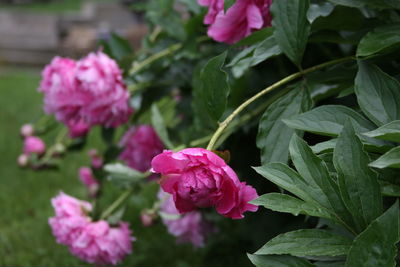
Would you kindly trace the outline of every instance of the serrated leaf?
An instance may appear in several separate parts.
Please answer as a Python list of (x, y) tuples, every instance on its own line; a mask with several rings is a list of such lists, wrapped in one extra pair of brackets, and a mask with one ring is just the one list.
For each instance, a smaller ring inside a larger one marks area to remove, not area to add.
[(296, 131), (285, 125), (282, 121), (282, 119), (288, 118), (296, 114), (309, 110), (312, 102), (306, 88), (299, 87), (295, 89), (278, 99), (266, 109), (260, 120), (257, 138), (257, 146), (261, 151), (261, 163), (264, 164), (270, 162), (281, 162), (286, 163), (288, 159), (288, 148), (290, 139), (295, 132)]
[(397, 80), (383, 72), (376, 66), (363, 62), (359, 62), (359, 70), (355, 82), (355, 90), (360, 107), (364, 114), (376, 124), (379, 126), (386, 124), (394, 120), (400, 120), (400, 84)]
[(301, 65), (303, 54), (305, 50), (310, 30), (310, 24), (307, 18), (307, 14), (310, 3), (310, 0), (304, 0), (300, 1), (296, 0), (280, 0), (278, 1), (273, 1), (272, 5), (270, 9), (273, 16), (272, 23), (275, 29), (274, 34), (275, 38), (281, 49), (288, 57), (292, 62), (299, 66)]
[(377, 174), (368, 167), (370, 160), (367, 153), (363, 150), (361, 141), (356, 135), (354, 129), (350, 120), (348, 120), (338, 138), (334, 153), (333, 162), (338, 174), (338, 183), (341, 195), (345, 205), (353, 216), (356, 228), (358, 232), (363, 231), (371, 221), (378, 217), (382, 212), (382, 196), (380, 192), (380, 187), (377, 178)]
[(257, 267), (314, 267), (316, 266), (312, 264), (307, 261), (307, 260), (287, 255), (257, 255), (247, 254), (247, 255), (252, 263)]
[(400, 168), (400, 146), (399, 146), (390, 150), (376, 160), (370, 163), (369, 166), (382, 169), (383, 168)]
[(370, 32), (365, 35), (361, 40), (357, 48), (357, 54), (356, 52), (357, 57), (366, 57), (375, 56), (390, 52), (400, 47), (400, 24), (396, 24), (394, 25), (388, 25), (376, 28)]
[(323, 105), (312, 110), (285, 120), (284, 121), (288, 126), (295, 129), (302, 130), (322, 135), (331, 136), (337, 136), (342, 130), (344, 124), (347, 119), (350, 118), (354, 120), (356, 129), (360, 132), (364, 132), (371, 130), (375, 128), (375, 126), (361, 115), (355, 111), (351, 109), (344, 106), (336, 105)]
[(348, 238), (328, 231), (316, 229), (304, 229), (281, 234), (268, 241), (262, 248), (254, 253), (258, 255), (283, 254), (288, 254), (294, 256), (306, 257), (309, 256), (337, 256), (346, 255), (351, 246), (352, 240)]
[(172, 143), (169, 138), (168, 132), (163, 118), (155, 102), (151, 107), (151, 117), (152, 125), (160, 138), (166, 147), (170, 149), (173, 149), (174, 147)]
[(268, 209), (279, 212), (290, 213), (297, 217), (300, 214), (331, 219), (333, 218), (330, 213), (325, 210), (325, 209), (306, 202), (302, 200), (285, 194), (275, 193), (268, 193), (270, 194), (265, 194), (250, 202), (255, 205), (261, 205)]
[(308, 194), (322, 206), (335, 213), (347, 226), (351, 226), (353, 223), (351, 215), (344, 204), (340, 196), (339, 187), (330, 175), (327, 166), (323, 160), (315, 155), (305, 141), (300, 138), (296, 135), (294, 135), (291, 140), (289, 148), (290, 154), (292, 161), (300, 175), (301, 175), (308, 185)]
[(201, 84), (201, 93), (200, 93), (202, 100), (205, 104), (206, 110), (215, 120), (219, 120), (225, 110), (230, 89), (228, 83), (228, 77), (226, 72), (222, 68), (224, 64), (226, 58), (227, 52), (225, 52), (209, 60), (202, 70), (200, 76)]
[(395, 258), (397, 253), (397, 249), (396, 245), (399, 241), (399, 213), (398, 200), (396, 203), (383, 214), (372, 222), (354, 241), (350, 249), (346, 262), (346, 267), (362, 266), (365, 267), (374, 267), (379, 266), (392, 267), (396, 266)]
[(396, 120), (382, 126), (372, 131), (362, 134), (369, 137), (374, 138), (385, 140), (389, 141), (398, 142), (400, 143), (400, 120)]

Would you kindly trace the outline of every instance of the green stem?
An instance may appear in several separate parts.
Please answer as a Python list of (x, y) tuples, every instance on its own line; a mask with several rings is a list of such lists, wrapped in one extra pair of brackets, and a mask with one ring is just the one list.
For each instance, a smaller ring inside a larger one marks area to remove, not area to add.
[(152, 55), (144, 60), (138, 63), (134, 64), (130, 71), (129, 75), (133, 75), (135, 74), (141, 70), (146, 66), (154, 62), (163, 57), (173, 53), (174, 52), (178, 50), (182, 47), (182, 44), (174, 44), (167, 48), (162, 50), (161, 51), (157, 53)]
[(208, 150), (212, 150), (214, 147), (218, 139), (226, 128), (239, 113), (256, 100), (266, 94), (288, 83), (301, 77), (306, 74), (322, 69), (329, 66), (344, 62), (355, 58), (351, 56), (330, 61), (311, 67), (299, 72), (290, 75), (279, 81), (264, 89), (255, 95), (244, 102), (231, 113), (224, 121), (220, 123), (219, 127), (214, 134), (211, 139), (207, 147)]
[(121, 194), (119, 198), (114, 201), (101, 215), (99, 220), (103, 220), (110, 216), (126, 199), (130, 196), (133, 191), (133, 189), (131, 188), (127, 190), (122, 194)]
[(67, 128), (64, 128), (60, 130), (60, 131), (56, 136), (54, 144), (47, 150), (40, 163), (42, 164), (46, 164), (50, 160), (57, 148), (57, 146), (63, 143), (63, 139), (67, 136), (68, 130)]

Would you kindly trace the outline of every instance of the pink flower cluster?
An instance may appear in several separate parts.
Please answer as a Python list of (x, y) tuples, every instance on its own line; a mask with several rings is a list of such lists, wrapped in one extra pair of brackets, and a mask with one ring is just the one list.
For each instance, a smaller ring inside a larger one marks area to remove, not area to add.
[(50, 64), (46, 66), (42, 73), (42, 80), (38, 90), (44, 93), (44, 108), (47, 113), (55, 115), (57, 119), (67, 125), (71, 137), (85, 136), (92, 126), (97, 125), (102, 125), (106, 127), (116, 127), (126, 122), (133, 110), (128, 106), (129, 94), (122, 80), (122, 73), (115, 61), (102, 52), (91, 53), (81, 60), (77, 61), (67, 58), (55, 57)]
[(228, 9), (226, 13), (224, 11), (224, 0), (197, 0), (200, 5), (208, 7), (208, 12), (204, 19), (205, 24), (210, 25), (207, 32), (210, 37), (219, 42), (223, 42), (231, 44), (235, 43), (254, 32), (255, 31), (271, 25), (271, 15), (269, 9), (273, 0), (238, 0)]
[(119, 145), (124, 148), (119, 158), (124, 161), (130, 167), (142, 172), (148, 171), (151, 166), (151, 162), (152, 158), (162, 152), (164, 147), (162, 142), (155, 131), (152, 126), (146, 125), (142, 125), (135, 127), (135, 126), (131, 128), (126, 132), (121, 140)]
[(206, 239), (210, 234), (216, 231), (215, 227), (209, 222), (203, 218), (201, 212), (197, 211), (192, 211), (187, 213), (181, 216), (176, 208), (173, 200), (171, 195), (166, 193), (162, 191), (159, 191), (158, 196), (161, 202), (160, 210), (163, 223), (167, 226), (168, 232), (175, 236), (178, 243), (192, 243), (196, 247), (203, 247)]
[(72, 254), (85, 261), (90, 263), (101, 264), (110, 264), (115, 265), (121, 261), (125, 255), (131, 253), (133, 238), (129, 229), (128, 223), (120, 222), (118, 227), (112, 227), (105, 221), (92, 222), (87, 213), (92, 210), (91, 204), (85, 201), (78, 200), (61, 192), (58, 196), (52, 199), (52, 204), (55, 210), (55, 216), (49, 219), (49, 223), (58, 243), (68, 246)]
[(198, 208), (214, 206), (217, 212), (223, 216), (235, 219), (244, 218), (243, 213), (247, 211), (256, 211), (258, 207), (248, 202), (258, 197), (256, 190), (244, 182), (240, 182), (234, 171), (226, 164), (224, 160), (212, 152), (202, 148), (188, 148), (175, 153), (167, 150), (152, 159), (152, 165), (153, 171), (162, 175), (160, 183), (163, 190), (168, 193), (172, 194), (177, 209), (180, 213), (184, 213), (192, 211)]
[(33, 136), (34, 132), (34, 130), (33, 126), (29, 124), (26, 124), (21, 127), (20, 133), (21, 131), (21, 135), (24, 139), (23, 149), (23, 153), (18, 157), (17, 161), (19, 165), (19, 166), (24, 167), (28, 165), (29, 161), (29, 156), (33, 154), (35, 154), (39, 156), (43, 154), (46, 150), (46, 146), (42, 139), (36, 136)]

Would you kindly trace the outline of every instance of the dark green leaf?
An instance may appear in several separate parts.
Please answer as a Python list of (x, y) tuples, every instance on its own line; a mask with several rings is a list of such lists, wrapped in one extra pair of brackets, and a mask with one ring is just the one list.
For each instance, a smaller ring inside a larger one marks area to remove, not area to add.
[(151, 116), (152, 124), (157, 134), (163, 142), (165, 146), (169, 148), (169, 149), (173, 149), (173, 145), (169, 138), (168, 132), (163, 118), (155, 102), (151, 107), (151, 112), (152, 110)]
[(224, 12), (226, 12), (236, 1), (237, 0), (224, 0)]
[(324, 161), (313, 153), (310, 147), (300, 138), (296, 135), (294, 135), (291, 140), (289, 148), (291, 158), (298, 172), (308, 185), (308, 194), (322, 206), (336, 213), (338, 217), (340, 217), (345, 224), (349, 226), (353, 223), (352, 219), (341, 198), (338, 186), (332, 178)]
[(202, 85), (201, 95), (206, 107), (207, 111), (215, 120), (219, 120), (225, 110), (227, 104), (227, 100), (230, 90), (227, 79), (227, 74), (222, 68), (224, 64), (227, 52), (226, 52), (213, 58), (209, 60), (203, 69), (200, 76), (201, 81)]
[(336, 139), (330, 139), (332, 140), (325, 141), (317, 144), (313, 146), (311, 146), (312, 151), (316, 154), (324, 153), (328, 152), (332, 152), (333, 151), (335, 146), (336, 146)]
[(273, 16), (272, 24), (275, 29), (274, 34), (275, 38), (281, 49), (289, 58), (293, 62), (298, 66), (300, 66), (305, 48), (307, 43), (308, 37), (310, 30), (310, 24), (307, 18), (307, 13), (309, 6), (309, 0), (304, 0), (300, 1), (296, 0), (281, 0), (277, 1), (273, 1), (271, 8), (271, 12)]
[(273, 33), (273, 27), (267, 27), (257, 31), (253, 32), (252, 34), (241, 40), (234, 45), (232, 46), (236, 48), (245, 46), (249, 46), (260, 43), (261, 42), (272, 35)]
[(328, 0), (331, 2), (336, 4), (341, 5), (352, 7), (356, 7), (358, 8), (366, 6), (379, 9), (390, 8), (396, 8), (400, 9), (400, 3), (396, 0)]
[(363, 134), (364, 135), (375, 138), (389, 141), (398, 142), (400, 143), (400, 120), (396, 120), (382, 126), (377, 129)]
[(303, 112), (309, 110), (311, 106), (311, 100), (306, 88), (301, 87), (293, 89), (293, 90), (280, 98), (267, 108), (260, 120), (257, 139), (257, 146), (261, 151), (261, 163), (264, 164), (270, 162), (287, 162), (288, 158), (288, 150), (290, 138), (291, 138), (295, 131), (284, 124), (281, 120)]
[(303, 259), (287, 255), (257, 255), (247, 254), (251, 262), (257, 267), (315, 267), (314, 265)]
[(290, 127), (295, 129), (302, 130), (318, 134), (330, 136), (337, 136), (341, 131), (345, 122), (348, 118), (352, 118), (355, 121), (358, 132), (365, 132), (374, 129), (375, 127), (372, 123), (367, 120), (357, 112), (351, 109), (344, 106), (334, 105), (325, 105), (316, 108), (312, 110), (299, 115), (295, 116), (290, 119), (285, 119), (284, 122)]
[(108, 41), (109, 48), (113, 58), (114, 58), (119, 61), (123, 59), (123, 58), (132, 54), (133, 52), (132, 48), (129, 42), (125, 39), (118, 35), (114, 33), (112, 33), (109, 40)]
[(372, 222), (365, 231), (364, 231), (355, 239), (347, 257), (346, 267), (351, 267), (360, 266), (367, 267), (386, 266), (384, 267), (396, 266), (395, 258), (397, 253), (396, 245), (400, 239), (399, 234), (399, 211), (398, 202), (397, 202), (382, 215)]
[(380, 181), (381, 187), (381, 193), (385, 196), (400, 197), (400, 185), (392, 184), (384, 181)]
[(382, 169), (383, 168), (400, 168), (400, 146), (399, 146), (392, 149), (380, 157), (376, 160), (370, 163), (369, 166)]
[(333, 218), (330, 213), (325, 210), (325, 209), (306, 202), (302, 200), (285, 194), (275, 193), (268, 193), (270, 194), (265, 194), (250, 202), (256, 205), (261, 205), (268, 209), (279, 212), (290, 213), (297, 217), (300, 214), (331, 219)]
[(380, 191), (380, 187), (377, 178), (377, 174), (368, 167), (370, 160), (367, 153), (363, 151), (361, 140), (355, 134), (354, 129), (350, 120), (348, 120), (338, 138), (334, 153), (333, 162), (338, 174), (338, 182), (342, 198), (347, 208), (353, 216), (357, 231), (360, 232), (364, 230), (368, 224), (382, 213), (382, 197)]
[(383, 72), (377, 67), (364, 62), (359, 62), (359, 70), (355, 82), (355, 90), (360, 107), (366, 116), (379, 126), (386, 124), (394, 120), (400, 119), (400, 83), (395, 79)]
[(107, 145), (111, 145), (113, 143), (115, 131), (115, 128), (108, 128), (102, 127), (101, 130), (101, 135), (102, 139)]
[(379, 55), (384, 53), (393, 51), (395, 49), (400, 47), (400, 23), (395, 25), (388, 25), (377, 28), (370, 32), (362, 38), (358, 46), (357, 51), (357, 57), (366, 57)]
[(321, 206), (309, 195), (308, 191), (309, 189), (307, 184), (301, 176), (296, 172), (292, 169), (286, 165), (281, 163), (270, 163), (264, 165), (260, 167), (254, 167), (255, 171), (273, 183), (295, 195), (305, 201), (313, 204), (317, 206)]
[(254, 253), (258, 255), (283, 254), (288, 254), (294, 256), (299, 256), (303, 257), (310, 256), (335, 256), (346, 255), (351, 246), (352, 240), (346, 237), (323, 230), (313, 229), (304, 229), (281, 234), (268, 241), (262, 248)]

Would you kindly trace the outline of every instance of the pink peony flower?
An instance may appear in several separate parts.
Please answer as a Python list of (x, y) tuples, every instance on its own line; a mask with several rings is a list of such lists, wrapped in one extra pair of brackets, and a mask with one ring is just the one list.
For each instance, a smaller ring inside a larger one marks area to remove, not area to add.
[(42, 74), (42, 80), (38, 90), (44, 93), (44, 103), (45, 111), (50, 114), (54, 113), (57, 119), (62, 122), (69, 128), (71, 137), (77, 137), (85, 135), (93, 125), (102, 125), (106, 127), (116, 127), (126, 122), (133, 110), (128, 106), (129, 94), (122, 80), (122, 73), (115, 61), (110, 58), (102, 52), (96, 53), (91, 53), (86, 57), (77, 62), (67, 58), (55, 57), (50, 64), (46, 66)]
[(205, 220), (202, 216), (201, 212), (197, 211), (192, 211), (187, 213), (181, 216), (176, 208), (173, 199), (170, 194), (161, 191), (157, 194), (161, 202), (160, 210), (163, 223), (165, 224), (167, 228), (169, 233), (176, 237), (178, 243), (192, 243), (196, 247), (203, 247), (206, 239), (210, 234), (216, 231), (215, 227), (209, 222)]
[(244, 182), (240, 182), (234, 171), (226, 164), (224, 160), (212, 152), (202, 148), (188, 148), (175, 153), (167, 150), (152, 159), (152, 165), (153, 171), (162, 175), (161, 184), (161, 188), (166, 192), (172, 194), (176, 207), (180, 213), (190, 212), (198, 208), (214, 206), (221, 215), (235, 219), (244, 218), (243, 213), (247, 211), (257, 211), (257, 206), (247, 203), (258, 197), (255, 189)]
[(219, 42), (223, 42), (231, 44), (235, 43), (254, 32), (255, 31), (271, 25), (271, 15), (269, 9), (273, 0), (238, 0), (228, 9), (226, 13), (224, 11), (224, 0), (198, 0), (199, 5), (208, 6), (208, 12), (204, 19), (205, 24), (210, 25), (207, 32), (210, 37)]
[(95, 177), (94, 176), (91, 169), (88, 167), (81, 167), (79, 170), (79, 176), (80, 180), (86, 187), (89, 193), (89, 196), (94, 197), (95, 197), (99, 189), (99, 183)]
[(44, 153), (46, 149), (46, 148), (45, 144), (41, 138), (34, 136), (29, 136), (25, 138), (24, 142), (24, 146), (23, 150), (24, 154), (28, 155), (31, 154), (36, 154), (40, 155)]
[(33, 125), (29, 124), (26, 124), (22, 125), (20, 132), (21, 136), (25, 137), (32, 136), (34, 133), (34, 129)]
[(122, 138), (120, 142), (120, 146), (124, 148), (120, 156), (121, 160), (125, 161), (128, 166), (137, 170), (144, 172), (149, 170), (151, 166), (151, 161), (153, 157), (161, 153), (164, 147), (160, 139), (155, 131), (152, 126), (146, 125), (141, 125), (139, 126), (130, 128), (125, 134)]
[(48, 220), (52, 230), (53, 234), (56, 238), (57, 242), (68, 246), (72, 254), (85, 261), (90, 263), (101, 264), (110, 264), (115, 265), (121, 261), (125, 255), (131, 253), (131, 242), (135, 239), (131, 236), (131, 232), (127, 223), (122, 222), (116, 227), (112, 227), (105, 221), (92, 222), (91, 218), (86, 214), (93, 209), (90, 203), (73, 198), (61, 192), (58, 196), (52, 199), (52, 204), (55, 210), (56, 215)]

